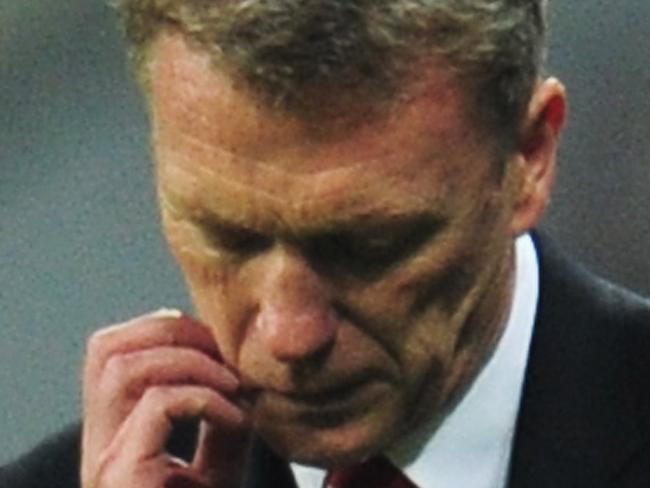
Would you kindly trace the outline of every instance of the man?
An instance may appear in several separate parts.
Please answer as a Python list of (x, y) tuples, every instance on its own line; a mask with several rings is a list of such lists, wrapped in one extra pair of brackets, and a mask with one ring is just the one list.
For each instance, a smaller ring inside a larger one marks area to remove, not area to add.
[[(405, 478), (389, 486), (642, 487), (650, 480), (649, 398), (645, 379), (650, 370), (649, 304), (568, 264), (542, 239), (528, 234), (539, 223), (553, 186), (558, 141), (565, 118), (565, 92), (559, 81), (539, 77), (544, 31), (542, 2), (509, 0), (279, 1), (124, 0), (120, 5), (150, 108), (163, 228), (196, 304), (196, 317), (165, 309), (95, 333), (89, 342), (84, 373), (84, 416), (82, 440), (76, 430), (61, 436), (5, 470), (2, 486), (73, 486), (79, 473), (84, 488), (134, 487), (341, 486), (339, 479), (353, 476), (355, 486), (380, 486), (396, 464)], [(198, 439), (192, 439), (191, 424), (200, 419)]]

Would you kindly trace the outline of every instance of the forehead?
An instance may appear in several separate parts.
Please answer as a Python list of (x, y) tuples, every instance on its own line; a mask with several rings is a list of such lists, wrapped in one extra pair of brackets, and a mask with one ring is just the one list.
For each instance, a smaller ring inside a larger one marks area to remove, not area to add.
[[(352, 127), (346, 126), (345, 117), (314, 121), (310, 124), (266, 105), (233, 77), (214, 67), (208, 55), (189, 47), (180, 35), (163, 35), (153, 47), (151, 70), (151, 95), (154, 129), (154, 142), (160, 171), (173, 181), (177, 193), (189, 194), (192, 186), (210, 185), (215, 198), (242, 195), (250, 188), (255, 188), (259, 198), (267, 198), (269, 205), (290, 197), (293, 207), (312, 201), (330, 202), (345, 195), (367, 205), (364, 195), (372, 195), (375, 201), (392, 201), (393, 197), (416, 205), (438, 199), (470, 174), (479, 177), (482, 172), (479, 163), (472, 160), (478, 151), (485, 151), (486, 140), (471, 119), (465, 94), (458, 86), (450, 71), (432, 65), (426, 83), (414, 84), (404, 91), (398, 104), (385, 116), (378, 119), (370, 118)], [(445, 180), (435, 191), (425, 185), (425, 181), (434, 185)], [(336, 104), (338, 100), (322, 99), (323, 104)], [(347, 106), (348, 112), (360, 108)]]

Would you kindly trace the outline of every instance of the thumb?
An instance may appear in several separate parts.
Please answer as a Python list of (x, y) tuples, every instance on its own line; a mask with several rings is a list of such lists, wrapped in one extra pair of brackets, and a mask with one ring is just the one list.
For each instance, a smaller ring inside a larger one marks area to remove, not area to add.
[(241, 486), (251, 438), (251, 431), (248, 425), (225, 425), (221, 424), (215, 425), (206, 420), (202, 421), (196, 452), (191, 466), (200, 474), (202, 478), (210, 480), (211, 486), (228, 488)]

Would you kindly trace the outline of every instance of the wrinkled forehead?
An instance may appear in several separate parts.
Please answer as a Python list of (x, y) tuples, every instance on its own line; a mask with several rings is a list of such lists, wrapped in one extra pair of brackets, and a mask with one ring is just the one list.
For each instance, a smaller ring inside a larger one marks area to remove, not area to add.
[[(315, 94), (323, 107), (330, 107), (329, 112), (323, 112), (310, 119), (295, 117), (266, 103), (235, 77), (220, 69), (216, 69), (209, 55), (189, 46), (180, 35), (165, 35), (153, 46), (152, 81), (152, 96), (156, 129), (162, 125), (173, 130), (191, 130), (197, 137), (212, 141), (223, 149), (235, 151), (250, 150), (250, 159), (265, 159), (273, 147), (287, 151), (297, 140), (312, 153), (316, 148), (334, 144), (349, 153), (372, 149), (375, 154), (359, 154), (354, 160), (370, 160), (389, 151), (394, 147), (434, 138), (447, 140), (460, 124), (466, 124), (470, 116), (465, 97), (451, 71), (431, 66), (426, 85), (403, 91), (392, 110), (379, 113), (359, 100), (351, 100), (345, 92)], [(349, 125), (351, 118), (361, 123)], [(386, 133), (394, 136), (386, 140)]]
[[(428, 83), (422, 90), (405, 95), (399, 107), (385, 117), (368, 120), (359, 125), (329, 130), (336, 119), (314, 121), (314, 125), (323, 124), (324, 130), (317, 134), (301, 120), (264, 104), (224, 71), (215, 68), (209, 56), (188, 46), (180, 36), (167, 36), (158, 40), (152, 60), (151, 97), (155, 147), (159, 170), (180, 190), (185, 184), (184, 196), (190, 194), (193, 188), (209, 188), (201, 198), (218, 198), (233, 193), (264, 200), (269, 205), (300, 210), (319, 202), (333, 208), (354, 206), (364, 212), (363, 208), (385, 201), (388, 208), (399, 200), (405, 204), (412, 199), (417, 207), (424, 200), (441, 197), (452, 188), (467, 181), (467, 171), (470, 167), (473, 177), (481, 177), (481, 168), (470, 159), (484, 149), (486, 139), (475, 128), (469, 117), (464, 96), (450, 72), (443, 69), (433, 70)], [(336, 103), (324, 97), (322, 104)], [(359, 108), (353, 104), (346, 109), (353, 111)], [(325, 213), (315, 209), (310, 214)]]

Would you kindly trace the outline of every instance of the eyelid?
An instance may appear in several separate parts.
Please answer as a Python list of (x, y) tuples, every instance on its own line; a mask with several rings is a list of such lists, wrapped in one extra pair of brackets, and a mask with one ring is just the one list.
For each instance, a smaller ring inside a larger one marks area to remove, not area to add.
[(340, 234), (352, 242), (357, 242), (367, 245), (367, 247), (389, 247), (392, 245), (411, 245), (417, 242), (421, 242), (434, 235), (440, 232), (444, 225), (444, 220), (427, 217), (421, 219), (417, 219), (413, 221), (384, 225), (368, 229), (356, 229)]
[(356, 247), (360, 250), (370, 251), (374, 250), (378, 251), (387, 250), (399, 245), (401, 240), (400, 237), (394, 236), (356, 236), (352, 235), (348, 241), (352, 247)]
[(388, 227), (383, 233), (381, 228), (364, 231), (357, 229), (347, 232), (335, 233), (313, 238), (311, 248), (310, 255), (314, 261), (319, 262), (323, 270), (335, 270), (345, 273), (350, 273), (368, 279), (374, 279), (414, 254), (420, 247), (440, 233), (445, 223), (442, 219), (427, 219)]
[(228, 225), (209, 219), (204, 218), (197, 221), (197, 226), (205, 238), (214, 246), (232, 253), (241, 254), (250, 254), (260, 252), (269, 247), (273, 244), (273, 238), (247, 228)]

